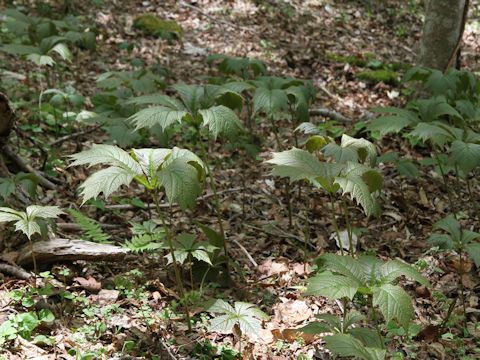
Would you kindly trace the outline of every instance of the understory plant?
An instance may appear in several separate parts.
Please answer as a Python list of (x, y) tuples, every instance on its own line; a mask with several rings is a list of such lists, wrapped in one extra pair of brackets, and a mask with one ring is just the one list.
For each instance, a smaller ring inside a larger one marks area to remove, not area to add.
[(307, 144), (309, 151), (296, 148), (281, 152), (273, 153), (273, 158), (266, 162), (273, 165), (272, 175), (288, 178), (292, 181), (307, 181), (310, 185), (323, 190), (329, 195), (331, 206), (331, 218), (342, 255), (344, 244), (342, 244), (335, 206), (337, 194), (341, 193), (341, 205), (343, 210), (349, 243), (347, 248), (353, 257), (355, 252), (353, 241), (353, 231), (350, 214), (345, 199), (347, 195), (359, 203), (367, 216), (380, 214), (380, 207), (377, 201), (377, 196), (383, 184), (383, 176), (371, 166), (375, 165), (376, 149), (374, 145), (365, 139), (356, 139), (344, 134), (339, 145), (325, 137), (317, 136), (311, 138)]
[[(337, 319), (332, 315), (318, 315), (319, 322), (309, 324), (301, 330), (311, 333), (318, 333), (331, 332), (335, 335), (325, 336), (327, 348), (341, 356), (356, 356), (366, 360), (381, 359), (385, 358), (386, 351), (381, 331), (380, 320), (377, 314), (377, 307), (386, 322), (395, 321), (406, 329), (415, 315), (411, 297), (401, 286), (397, 284), (397, 279), (403, 276), (416, 281), (425, 286), (429, 286), (428, 282), (419, 272), (409, 265), (398, 260), (382, 261), (373, 256), (363, 255), (355, 259), (351, 257), (332, 254), (324, 254), (317, 259), (319, 273), (309, 280), (306, 294), (325, 297), (331, 300), (343, 300), (343, 319)], [(358, 323), (364, 319), (355, 313), (349, 314), (347, 308), (348, 301), (352, 302), (355, 297), (360, 298), (365, 298), (369, 309), (367, 327), (352, 327), (353, 323)], [(375, 330), (368, 328), (369, 322), (374, 325)]]
[[(91, 149), (72, 155), (73, 162), (70, 166), (87, 165), (91, 166), (100, 164), (109, 166), (90, 175), (80, 186), (83, 203), (90, 199), (94, 199), (101, 193), (107, 197), (124, 185), (128, 186), (134, 181), (145, 187), (154, 202), (157, 215), (160, 219), (164, 230), (167, 244), (172, 260), (177, 285), (182, 299), (184, 295), (184, 288), (181, 274), (175, 255), (174, 234), (172, 230), (172, 224), (168, 222), (168, 218), (160, 205), (160, 193), (164, 192), (167, 202), (172, 206), (175, 202), (183, 209), (194, 206), (197, 197), (201, 194), (206, 171), (206, 167), (199, 157), (189, 151), (175, 147), (172, 149), (158, 148), (133, 149), (129, 152), (113, 145), (94, 145)], [(185, 312), (189, 328), (191, 329), (190, 317), (188, 307)]]
[[(196, 143), (200, 149), (201, 157), (204, 162), (211, 189), (213, 193), (214, 208), (216, 213), (219, 231), (223, 239), (223, 246), (225, 255), (228, 259), (227, 241), (220, 209), (220, 202), (216, 187), (216, 182), (209, 165), (209, 141), (211, 135), (215, 139), (221, 134), (232, 137), (242, 131), (243, 127), (234, 110), (242, 107), (242, 99), (241, 95), (227, 88), (217, 85), (195, 85), (177, 84), (173, 86), (177, 93), (178, 97), (173, 97), (161, 94), (154, 94), (137, 97), (129, 101), (135, 104), (152, 104), (156, 105), (139, 111), (130, 118), (135, 125), (137, 129), (158, 125), (164, 130), (175, 124), (185, 123), (194, 128), (196, 135)], [(206, 138), (205, 140), (201, 129), (206, 129)]]
[(56, 206), (46, 206), (30, 205), (23, 211), (18, 211), (8, 207), (0, 207), (0, 222), (14, 222), (15, 230), (21, 232), (27, 236), (30, 247), (30, 250), (33, 262), (35, 274), (37, 274), (38, 270), (33, 244), (33, 236), (36, 234), (42, 234), (42, 228), (44, 229), (44, 235), (47, 231), (42, 221), (43, 220), (56, 218), (64, 212)]

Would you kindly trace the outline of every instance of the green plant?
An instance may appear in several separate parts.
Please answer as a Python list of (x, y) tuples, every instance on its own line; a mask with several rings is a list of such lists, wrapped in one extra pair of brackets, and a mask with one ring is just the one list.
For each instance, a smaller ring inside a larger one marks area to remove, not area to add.
[[(306, 181), (315, 187), (323, 189), (330, 196), (332, 220), (342, 254), (344, 245), (340, 243), (341, 241), (340, 233), (336, 218), (336, 213), (334, 203), (336, 194), (341, 191), (342, 196), (348, 194), (360, 204), (367, 216), (379, 214), (380, 208), (375, 196), (383, 185), (383, 178), (378, 171), (370, 167), (376, 163), (376, 147), (365, 139), (355, 139), (343, 134), (340, 146), (325, 137), (317, 135), (307, 141), (308, 151), (295, 148), (285, 151), (273, 154), (273, 158), (266, 163), (273, 164), (272, 175), (276, 176), (287, 177), (292, 181)], [(353, 244), (353, 231), (350, 221), (349, 212), (344, 198), (342, 201), (349, 242), (348, 248), (351, 254), (355, 252)], [(327, 162), (329, 158), (336, 162)], [(319, 160), (318, 156), (322, 157), (323, 161)]]
[(0, 207), (0, 222), (14, 222), (15, 230), (24, 233), (27, 237), (29, 242), (35, 273), (37, 273), (37, 267), (33, 245), (33, 241), (32, 239), (33, 235), (41, 233), (41, 219), (51, 219), (55, 218), (64, 213), (56, 206), (46, 206), (30, 205), (23, 211), (14, 210), (8, 207)]
[(462, 277), (465, 272), (465, 254), (468, 254), (472, 259), (478, 268), (480, 265), (480, 243), (478, 240), (480, 233), (468, 230), (464, 230), (459, 222), (454, 215), (450, 215), (445, 218), (440, 220), (433, 225), (433, 230), (440, 230), (444, 233), (434, 233), (430, 235), (428, 241), (432, 246), (436, 246), (444, 250), (453, 250), (457, 252), (459, 257), (459, 263), (457, 269), (459, 277), (459, 286), (460, 298), (463, 308), (464, 319), (466, 319), (466, 307), (463, 282)]
[[(319, 273), (309, 281), (306, 294), (326, 297), (333, 300), (344, 299), (343, 312), (343, 318), (339, 319), (332, 315), (318, 315), (320, 321), (308, 325), (301, 330), (312, 333), (331, 332), (336, 334), (325, 337), (327, 348), (342, 356), (355, 356), (365, 359), (383, 359), (385, 355), (384, 343), (376, 313), (376, 306), (387, 322), (395, 320), (406, 329), (414, 316), (414, 311), (410, 297), (401, 286), (394, 284), (398, 278), (404, 276), (414, 280), (424, 285), (428, 285), (428, 281), (409, 265), (397, 260), (392, 260), (384, 262), (372, 256), (363, 255), (356, 259), (346, 256), (340, 256), (332, 254), (324, 254), (317, 259)], [(361, 321), (363, 317), (355, 313), (347, 314), (347, 300), (352, 300), (356, 296), (367, 297), (370, 310), (370, 316), (377, 330), (377, 334), (366, 328), (351, 327), (355, 323)]]
[(165, 248), (165, 244), (164, 241), (166, 233), (164, 229), (159, 227), (152, 221), (145, 221), (143, 224), (133, 223), (131, 229), (133, 235), (131, 239), (126, 241), (124, 246), (128, 248), (130, 251), (137, 252), (149, 252)]
[[(203, 188), (203, 179), (205, 178), (206, 168), (202, 161), (193, 153), (187, 150), (177, 148), (169, 149), (133, 149), (127, 152), (115, 146), (107, 145), (94, 145), (91, 149), (70, 156), (74, 160), (70, 166), (86, 165), (92, 166), (100, 164), (109, 165), (108, 168), (100, 170), (89, 176), (81, 186), (83, 203), (92, 198), (96, 198), (101, 192), (107, 197), (124, 185), (128, 185), (134, 180), (145, 187), (150, 194), (155, 205), (157, 216), (161, 219), (163, 228), (166, 233), (167, 245), (172, 256), (177, 285), (183, 298), (184, 289), (181, 274), (177, 264), (171, 226), (167, 226), (166, 216), (161, 209), (160, 204), (159, 191), (164, 192), (170, 205), (177, 202), (182, 209), (194, 206), (196, 198), (200, 195)], [(186, 313), (189, 329), (191, 329), (190, 317), (187, 309)]]
[(99, 243), (110, 243), (110, 236), (103, 231), (99, 223), (90, 218), (79, 211), (74, 209), (69, 209), (70, 215), (74, 218), (75, 222), (79, 225), (82, 230), (84, 236), (89, 240)]
[(138, 16), (134, 21), (134, 27), (142, 31), (147, 35), (151, 35), (160, 37), (169, 40), (176, 38), (180, 38), (183, 34), (183, 29), (176, 21), (172, 20), (165, 20), (161, 19), (156, 15), (152, 13), (149, 13)]
[[(242, 131), (242, 125), (236, 114), (231, 108), (242, 108), (242, 97), (237, 93), (227, 88), (216, 85), (207, 85), (203, 86), (178, 84), (173, 87), (178, 93), (179, 98), (158, 94), (146, 95), (132, 99), (131, 102), (137, 104), (154, 104), (158, 105), (141, 110), (130, 118), (135, 124), (137, 129), (159, 125), (163, 130), (177, 123), (185, 122), (194, 128), (196, 133), (196, 140), (201, 150), (201, 156), (204, 162), (212, 191), (214, 195), (213, 200), (219, 228), (223, 241), (224, 253), (228, 256), (226, 236), (221, 218), (220, 203), (216, 188), (215, 179), (209, 167), (208, 151), (210, 132), (215, 140), (220, 133), (229, 136), (233, 136)], [(202, 138), (202, 127), (208, 128), (206, 145)]]
[(261, 327), (261, 320), (265, 320), (269, 318), (265, 313), (258, 309), (255, 305), (242, 302), (235, 302), (233, 307), (223, 300), (218, 299), (206, 308), (209, 313), (220, 314), (210, 320), (209, 331), (233, 333), (235, 328), (238, 335), (238, 339), (240, 343), (240, 350), (242, 334), (258, 334)]
[(209, 64), (218, 63), (217, 67), (220, 72), (226, 75), (234, 75), (244, 80), (253, 79), (258, 76), (266, 74), (267, 70), (265, 63), (259, 60), (246, 57), (231, 57), (226, 55), (220, 54), (215, 54), (207, 57), (206, 62)]
[[(47, 309), (43, 309), (35, 313), (34, 311), (15, 314), (10, 315), (9, 318), (0, 325), (0, 345), (3, 345), (7, 342), (15, 339), (19, 336), (27, 340), (30, 340), (35, 330), (42, 324), (47, 324), (52, 323), (55, 319), (55, 317), (51, 311)], [(38, 342), (42, 338), (36, 337)]]

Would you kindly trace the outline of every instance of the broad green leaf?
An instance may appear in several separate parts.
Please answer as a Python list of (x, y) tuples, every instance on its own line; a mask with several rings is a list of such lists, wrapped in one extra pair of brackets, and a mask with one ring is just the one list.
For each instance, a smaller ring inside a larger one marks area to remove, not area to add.
[(440, 220), (433, 225), (433, 230), (437, 230), (439, 229), (443, 230), (449, 234), (455, 242), (460, 242), (461, 238), (461, 231), (460, 224), (455, 218), (452, 214), (451, 214), (446, 217)]
[(125, 151), (116, 146), (100, 144), (94, 144), (92, 148), (70, 156), (70, 158), (74, 160), (69, 166), (87, 165), (90, 166), (102, 164), (115, 166), (129, 171), (135, 174), (140, 174), (142, 170), (139, 164)]
[(310, 295), (323, 296), (332, 299), (338, 299), (345, 298), (353, 299), (359, 287), (359, 283), (354, 279), (340, 275), (335, 275), (328, 271), (319, 274), (310, 279), (307, 288), (307, 294)]
[(256, 306), (254, 304), (242, 302), (235, 302), (234, 306), (237, 314), (243, 314), (241, 315), (246, 316), (255, 317), (264, 320), (268, 320), (269, 316), (262, 311)]
[(100, 170), (90, 176), (80, 185), (82, 200), (82, 205), (91, 198), (95, 199), (102, 192), (106, 198), (107, 197), (117, 190), (123, 185), (129, 185), (130, 183), (137, 174), (129, 169), (122, 168), (115, 166), (114, 166)]
[(253, 334), (258, 335), (260, 331), (261, 327), (261, 322), (257, 319), (253, 317), (249, 316), (239, 316), (238, 321), (239, 326), (242, 333), (245, 334)]
[(335, 182), (339, 185), (342, 190), (342, 195), (349, 193), (352, 199), (355, 199), (357, 203), (361, 205), (364, 211), (367, 216), (379, 214), (379, 207), (375, 199), (371, 193), (369, 187), (362, 177), (356, 174), (359, 168), (352, 167), (345, 175), (336, 177)]
[(39, 224), (34, 220), (25, 219), (21, 219), (14, 223), (16, 231), (20, 231), (24, 233), (29, 239), (36, 233), (41, 233), (41, 230)]
[(405, 117), (397, 115), (384, 115), (386, 116), (381, 116), (371, 121), (368, 126), (368, 130), (372, 132), (378, 131), (381, 136), (391, 133), (398, 133), (404, 129), (412, 124), (411, 120)]
[(306, 149), (311, 153), (318, 151), (324, 148), (330, 141), (327, 137), (319, 135), (314, 135), (310, 137), (309, 137), (305, 144)]
[(275, 113), (288, 110), (288, 97), (285, 91), (281, 89), (277, 89), (257, 88), (257, 89), (253, 97), (253, 108), (255, 113), (263, 112), (270, 117)]
[(176, 123), (180, 123), (187, 113), (187, 111), (183, 110), (176, 110), (163, 106), (156, 106), (141, 110), (133, 115), (129, 118), (135, 125), (137, 130), (141, 128), (148, 127), (153, 127), (154, 125), (158, 125), (164, 130), (170, 126)]
[(157, 175), (160, 184), (164, 186), (166, 195), (170, 204), (177, 202), (180, 206), (183, 209), (194, 206), (196, 198), (202, 193), (202, 187), (199, 178), (198, 170), (195, 166), (191, 165), (183, 158), (176, 158), (167, 164)]
[(235, 313), (235, 309), (229, 304), (225, 301), (221, 299), (217, 299), (217, 300), (207, 308), (206, 309), (207, 312), (216, 313), (224, 313), (226, 314), (231, 313)]
[(476, 242), (477, 243), (472, 243), (467, 245), (465, 248), (466, 251), (474, 261), (477, 268), (480, 267), (480, 243)]
[(452, 143), (450, 150), (451, 152), (451, 158), (456, 165), (466, 174), (470, 172), (480, 164), (480, 144), (466, 143), (462, 141), (457, 140)]
[(415, 179), (418, 177), (419, 173), (417, 166), (414, 164), (412, 160), (408, 159), (399, 159), (397, 163), (397, 169), (400, 175), (409, 177), (413, 179)]
[(367, 162), (371, 166), (375, 165), (376, 161), (377, 151), (375, 145), (369, 141), (363, 138), (354, 138), (347, 135), (343, 133), (341, 140), (341, 148), (348, 148), (356, 150), (360, 159), (362, 163)]
[(210, 323), (208, 327), (209, 331), (214, 332), (231, 333), (233, 329), (234, 325), (238, 323), (238, 319), (236, 315), (234, 314), (229, 314), (227, 315), (219, 315), (214, 318), (210, 320)]
[(414, 309), (410, 297), (400, 286), (389, 284), (384, 284), (379, 287), (375, 287), (373, 290), (373, 305), (378, 306), (385, 319), (387, 322), (391, 320), (396, 319), (401, 326), (408, 326), (409, 322), (414, 318)]
[(172, 86), (178, 93), (182, 99), (183, 103), (189, 111), (191, 113), (196, 113), (201, 107), (203, 99), (205, 95), (205, 88), (201, 86), (195, 85), (180, 84), (176, 84)]
[(215, 138), (221, 133), (222, 133), (228, 136), (232, 136), (241, 131), (243, 127), (240, 121), (235, 113), (230, 108), (220, 105), (198, 111), (202, 115), (203, 121), (203, 125), (207, 127), (214, 137)]
[(314, 334), (327, 333), (332, 332), (332, 329), (327, 323), (323, 322), (311, 322), (306, 325), (298, 329), (298, 330), (308, 334)]
[(169, 108), (173, 110), (185, 110), (183, 103), (179, 100), (163, 94), (148, 94), (132, 98), (126, 101), (127, 104), (135, 104), (139, 105), (144, 104), (151, 104), (158, 105)]
[(400, 276), (404, 276), (408, 278), (416, 281), (423, 285), (429, 285), (428, 280), (424, 277), (414, 268), (410, 265), (402, 262), (398, 260), (390, 260), (380, 266), (379, 270), (380, 280), (386, 283), (391, 283)]
[(72, 57), (72, 55), (66, 44), (62, 43), (58, 43), (48, 52), (54, 52), (58, 54), (63, 60), (67, 60), (70, 61)]
[(377, 171), (372, 169), (363, 173), (361, 177), (362, 177), (363, 181), (367, 184), (368, 188), (371, 193), (381, 190), (383, 186), (383, 178)]
[(54, 59), (50, 56), (49, 55), (33, 54), (29, 54), (28, 56), (27, 54), (27, 59), (31, 61), (38, 66), (53, 66), (55, 63)]
[(322, 133), (316, 125), (309, 122), (304, 122), (297, 126), (297, 128), (293, 131), (297, 132), (301, 132), (308, 135), (311, 134), (313, 134), (318, 135)]
[(29, 45), (13, 44), (7, 44), (5, 45), (4, 45), (0, 48), (1, 50), (11, 54), (18, 55), (23, 55), (38, 54), (40, 53), (40, 49), (38, 47)]
[(32, 219), (37, 217), (46, 219), (49, 218), (56, 218), (60, 215), (65, 213), (56, 206), (45, 206), (31, 205), (26, 208), (26, 214), (28, 219)]
[(454, 249), (455, 245), (451, 237), (451, 235), (443, 234), (431, 234), (427, 241), (427, 242), (433, 246), (437, 246), (442, 249)]
[(346, 148), (338, 145), (338, 144), (332, 142), (324, 146), (323, 150), (322, 150), (325, 156), (333, 158), (337, 163), (358, 162), (359, 157), (357, 150), (352, 148)]
[(17, 211), (7, 207), (0, 207), (0, 222), (5, 222), (16, 221), (23, 218), (23, 212)]
[(418, 104), (420, 116), (423, 121), (430, 122), (439, 119), (441, 116), (446, 115), (462, 120), (464, 119), (458, 112), (458, 111), (446, 102), (445, 97), (438, 97), (422, 100), (418, 100)]
[(317, 259), (317, 263), (320, 268), (334, 272), (356, 280), (359, 286), (363, 285), (365, 277), (368, 273), (362, 265), (359, 261), (352, 258), (348, 256), (344, 256), (333, 254), (326, 253), (322, 255)]
[(281, 152), (273, 153), (273, 158), (265, 162), (275, 165), (274, 166), (271, 173), (275, 176), (286, 177), (293, 181), (303, 180), (307, 180), (319, 186), (317, 178), (332, 178), (338, 174), (342, 167), (338, 165), (320, 162), (317, 157), (304, 150), (298, 149), (294, 147), (290, 150)]
[(374, 348), (369, 348), (362, 344), (359, 340), (355, 339), (352, 335), (344, 334), (337, 334), (333, 335), (324, 337), (326, 343), (326, 347), (332, 352), (341, 356), (350, 356), (359, 358), (363, 360), (381, 360), (385, 359), (386, 354), (386, 350)]
[(416, 126), (414, 130), (409, 133), (412, 136), (419, 139), (424, 142), (428, 141), (432, 142), (432, 144), (436, 145), (443, 146), (447, 141), (452, 139), (452, 135), (447, 131), (441, 127), (437, 125), (431, 123), (421, 122)]
[(376, 330), (363, 327), (356, 327), (348, 330), (348, 333), (358, 340), (367, 347), (380, 349), (384, 347), (384, 342), (382, 338)]
[(146, 148), (144, 149), (132, 149), (132, 151), (136, 160), (141, 167), (142, 168), (142, 172), (148, 179), (150, 181), (156, 177), (156, 174), (160, 166), (166, 161), (167, 157), (172, 154), (172, 150), (163, 148), (155, 149)]

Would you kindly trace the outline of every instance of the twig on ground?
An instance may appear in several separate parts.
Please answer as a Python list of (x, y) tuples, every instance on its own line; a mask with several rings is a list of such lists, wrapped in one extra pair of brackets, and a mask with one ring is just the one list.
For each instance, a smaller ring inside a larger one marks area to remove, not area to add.
[(258, 266), (258, 265), (251, 255), (250, 254), (245, 248), (244, 246), (240, 244), (237, 240), (233, 239), (232, 240), (243, 252), (255, 268), (259, 267)]
[(22, 158), (17, 154), (7, 145), (2, 148), (4, 154), (14, 162), (15, 162), (22, 171), (28, 172), (34, 174), (38, 179), (39, 184), (45, 188), (50, 190), (54, 190), (58, 187), (56, 185), (42, 175), (41, 172), (35, 169)]
[(314, 109), (310, 109), (308, 113), (312, 116), (322, 116), (327, 117), (340, 122), (348, 123), (353, 121), (353, 120), (333, 110), (332, 110), (325, 108), (318, 108)]
[(103, 124), (99, 124), (91, 128), (81, 131), (66, 135), (57, 139), (48, 145), (52, 147), (60, 144), (68, 140), (84, 135), (91, 133), (100, 128)]
[(19, 279), (23, 280), (27, 280), (31, 279), (32, 276), (33, 275), (22, 268), (18, 266), (5, 263), (0, 263), (0, 272), (11, 275)]

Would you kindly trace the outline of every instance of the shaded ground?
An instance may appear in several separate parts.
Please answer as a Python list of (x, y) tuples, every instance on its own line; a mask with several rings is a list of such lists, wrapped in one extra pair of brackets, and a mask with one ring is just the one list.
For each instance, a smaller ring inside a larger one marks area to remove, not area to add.
[[(64, 80), (76, 80), (75, 88), (88, 97), (95, 93), (95, 78), (104, 71), (128, 69), (128, 58), (141, 58), (148, 64), (158, 63), (169, 70), (169, 83), (199, 81), (206, 73), (215, 74), (204, 62), (207, 55), (218, 53), (259, 58), (267, 63), (272, 74), (312, 79), (318, 91), (314, 106), (338, 111), (354, 121), (363, 119), (372, 107), (405, 103), (401, 85), (390, 85), (359, 80), (355, 75), (364, 69), (338, 61), (338, 55), (352, 55), (367, 59), (376, 59), (385, 64), (413, 63), (421, 27), (421, 7), (414, 2), (386, 2), (371, 8), (354, 1), (198, 1), (191, 5), (181, 2), (117, 1), (97, 8), (75, 3), (78, 11), (94, 18), (100, 30), (98, 50), (95, 54), (81, 53)], [(222, 214), (229, 237), (242, 245), (246, 251), (233, 243), (229, 251), (244, 273), (235, 275), (235, 287), (228, 289), (207, 288), (206, 294), (255, 303), (272, 317), (265, 324), (260, 337), (252, 337), (244, 349), (244, 359), (296, 359), (302, 354), (318, 359), (329, 359), (318, 338), (300, 336), (291, 330), (305, 324), (317, 313), (339, 313), (338, 305), (318, 298), (302, 296), (301, 289), (310, 270), (308, 265), (319, 253), (337, 250), (331, 237), (332, 225), (328, 219), (328, 198), (317, 192), (292, 190), (294, 201), (294, 225), (289, 229), (283, 182), (268, 176), (268, 169), (255, 159), (245, 157), (242, 152), (228, 153), (221, 142), (211, 149), (212, 157), (227, 160), (215, 168), (222, 197)], [(56, 346), (36, 346), (23, 340), (15, 347), (5, 349), (6, 358), (55, 358), (53, 353), (62, 354), (71, 349), (83, 354), (92, 353), (92, 358), (108, 357), (121, 352), (152, 359), (153, 354), (163, 354), (161, 358), (186, 358), (208, 338), (216, 346), (239, 347), (232, 336), (206, 333), (206, 315), (201, 314), (201, 302), (191, 310), (198, 320), (194, 333), (186, 334), (181, 312), (171, 303), (176, 297), (170, 271), (158, 264), (163, 262), (161, 256), (132, 256), (123, 264), (93, 264), (81, 262), (51, 268), (56, 280), (45, 280), (59, 287), (63, 281), (78, 298), (74, 300), (81, 313), (77, 314), (69, 300), (55, 299), (50, 306), (60, 315), (49, 331), (56, 341)], [(417, 293), (415, 304), (417, 323), (423, 327), (441, 322), (449, 305), (435, 290), (452, 297), (457, 282), (451, 257), (429, 252), (425, 240), (431, 232), (432, 223), (448, 214), (446, 196), (438, 176), (426, 171), (416, 180), (403, 178), (392, 168), (384, 165), (385, 187), (382, 204), (384, 212), (381, 218), (367, 220), (355, 208), (354, 226), (369, 230), (359, 239), (361, 251), (376, 251), (381, 258), (400, 258), (411, 263), (421, 260), (423, 272), (435, 287), (426, 297), (413, 283), (407, 283), (407, 289)], [(478, 332), (473, 326), (478, 320), (478, 273), (473, 269), (464, 280), (472, 336), (459, 340), (440, 339), (403, 343), (400, 349), (421, 359), (454, 358), (462, 351), (472, 354)], [(135, 16), (146, 12), (155, 12), (163, 18), (175, 19), (185, 30), (182, 40), (173, 42), (141, 36), (132, 26)], [(122, 213), (91, 212), (101, 223), (121, 225), (111, 232), (120, 243), (125, 239), (129, 220), (148, 219), (147, 212), (130, 210)], [(87, 174), (84, 169), (68, 169), (60, 174), (65, 185), (59, 190), (60, 197), (52, 202), (68, 208), (71, 203), (80, 204), (73, 191)], [(176, 231), (189, 230), (191, 218), (216, 227), (214, 214), (208, 202), (201, 202), (194, 212), (175, 213)], [(472, 70), (478, 70), (479, 24), (472, 21), (467, 25), (463, 63)], [(19, 307), (5, 296), (6, 292), (26, 286), (24, 282), (5, 279), (0, 291), (0, 319)], [(68, 142), (62, 145), (62, 156), (106, 139), (103, 132), (97, 131), (79, 138), (82, 143)], [(412, 158), (422, 157), (398, 139), (388, 138), (379, 142), (380, 153), (395, 150)], [(259, 156), (263, 159), (270, 157), (274, 142), (270, 127), (261, 123), (255, 129), (263, 140)], [(281, 138), (288, 147), (293, 144), (292, 125), (286, 123), (281, 126)], [(127, 41), (136, 44), (131, 54), (117, 46)], [(23, 67), (4, 58), (9, 70), (21, 71)], [(304, 254), (305, 238), (309, 239), (309, 251)], [(73, 237), (77, 235), (59, 230), (59, 234)], [(316, 117), (311, 122), (320, 123), (327, 119)], [(68, 276), (61, 276), (66, 267), (70, 270)], [(130, 192), (127, 196), (144, 196)], [(345, 124), (351, 130), (353, 124)]]

